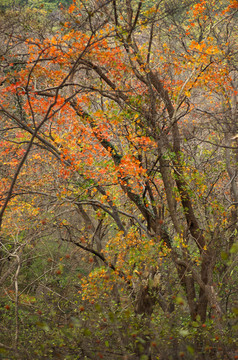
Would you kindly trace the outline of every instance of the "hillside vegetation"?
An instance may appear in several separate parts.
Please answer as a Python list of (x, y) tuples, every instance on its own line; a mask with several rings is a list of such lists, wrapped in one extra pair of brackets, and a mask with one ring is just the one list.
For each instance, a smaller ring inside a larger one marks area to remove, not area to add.
[(0, 359), (27, 359), (188, 360), (237, 359), (237, 324), (238, 190), (238, 99), (237, 26), (238, 2), (233, 0), (142, 1), (136, 0), (80, 0), (69, 2), (19, 1), (1, 2), (0, 27), (0, 93)]

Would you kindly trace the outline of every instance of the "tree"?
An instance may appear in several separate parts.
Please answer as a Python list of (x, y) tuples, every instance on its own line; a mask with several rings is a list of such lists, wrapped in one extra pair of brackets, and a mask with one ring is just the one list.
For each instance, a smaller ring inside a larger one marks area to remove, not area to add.
[[(95, 262), (96, 269), (81, 282), (83, 299), (90, 299), (100, 291), (105, 300), (108, 296), (117, 304), (130, 303), (141, 327), (153, 328), (153, 315), (159, 305), (163, 312), (173, 317), (179, 307), (184, 306), (181, 317), (191, 316), (184, 328), (192, 325), (202, 330), (213, 317), (214, 328), (223, 337), (225, 330), (224, 314), (233, 316), (231, 304), (223, 291), (229, 289), (229, 280), (225, 278), (234, 269), (237, 237), (237, 209), (238, 201), (237, 178), (237, 98), (236, 85), (237, 70), (234, 42), (236, 32), (237, 2), (232, 0), (228, 6), (222, 1), (208, 1), (175, 2), (171, 5), (164, 1), (155, 2), (129, 1), (80, 1), (71, 5), (65, 14), (66, 22), (54, 35), (39, 39), (19, 34), (6, 40), (13, 47), (5, 55), (5, 72), (2, 76), (2, 90), (1, 111), (3, 117), (1, 151), (3, 172), (0, 218), (3, 242), (10, 236), (12, 218), (17, 219), (17, 231), (21, 233), (46, 221), (57, 230), (60, 240), (72, 243), (94, 256), (90, 261)], [(153, 358), (150, 333), (134, 343), (134, 355)], [(200, 358), (205, 347), (207, 333), (196, 329), (197, 340), (193, 344)], [(24, 43), (24, 51), (20, 54), (17, 46)], [(78, 227), (76, 213), (81, 220)], [(122, 337), (125, 348), (129, 346)]]

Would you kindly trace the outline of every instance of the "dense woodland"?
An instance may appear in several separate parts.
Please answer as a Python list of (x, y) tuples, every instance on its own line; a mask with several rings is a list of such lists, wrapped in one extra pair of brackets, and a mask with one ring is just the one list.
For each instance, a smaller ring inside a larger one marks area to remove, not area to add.
[(238, 66), (238, 0), (83, 0), (67, 1), (21, 0), (9, 1), (1, 0), (0, 9), (0, 318), (0, 359), (145, 360), (212, 359), (231, 360), (238, 359), (237, 345), (238, 321), (237, 279), (238, 255)]

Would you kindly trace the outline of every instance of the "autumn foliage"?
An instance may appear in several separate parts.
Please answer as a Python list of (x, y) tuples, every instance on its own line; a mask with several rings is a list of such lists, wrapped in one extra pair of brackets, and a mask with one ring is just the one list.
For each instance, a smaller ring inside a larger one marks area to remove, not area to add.
[[(237, 280), (234, 274), (237, 263), (238, 206), (237, 167), (238, 161), (237, 80), (236, 38), (237, 34), (237, 1), (110, 1), (79, 1), (57, 11), (61, 20), (49, 28), (33, 22), (28, 8), (19, 10), (13, 24), (1, 34), (0, 167), (0, 203), (1, 245), (0, 282), (4, 287), (1, 297), (0, 310), (11, 323), (12, 331), (7, 341), (0, 335), (0, 349), (27, 358), (43, 358), (56, 358), (58, 353), (65, 359), (74, 359), (78, 350), (81, 358), (130, 359), (234, 359), (237, 306), (235, 295)], [(28, 341), (32, 326), (40, 340), (33, 345)], [(31, 320), (31, 326), (25, 319), (26, 313), (36, 312), (35, 307), (41, 307)], [(45, 350), (39, 346), (46, 333), (51, 334)], [(8, 15), (2, 14), (1, 27)], [(28, 18), (29, 28), (23, 25)]]

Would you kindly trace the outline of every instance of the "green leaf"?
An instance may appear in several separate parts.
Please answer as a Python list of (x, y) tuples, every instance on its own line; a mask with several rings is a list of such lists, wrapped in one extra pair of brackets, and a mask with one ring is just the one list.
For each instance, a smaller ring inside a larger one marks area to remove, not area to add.
[(95, 308), (97, 311), (101, 311), (101, 306), (99, 304), (95, 304)]
[(187, 345), (187, 351), (191, 354), (193, 355), (195, 351), (193, 347), (189, 345)]
[(230, 250), (230, 253), (233, 254), (237, 253), (238, 251), (238, 242), (237, 242), (233, 244)]
[(175, 300), (177, 304), (182, 305), (186, 304), (185, 303), (184, 299), (180, 296), (177, 296)]
[(223, 260), (227, 260), (228, 258), (228, 254), (227, 253), (222, 251), (221, 254), (221, 259)]
[(90, 330), (87, 328), (86, 327), (83, 331), (83, 334), (86, 336), (90, 336), (92, 334)]
[(238, 308), (236, 307), (235, 306), (232, 310), (233, 313), (237, 316), (238, 316)]
[(146, 355), (142, 355), (140, 358), (140, 360), (148, 360), (148, 356)]
[(187, 337), (185, 336), (189, 335), (189, 331), (185, 329), (181, 329), (180, 331), (179, 329), (179, 334), (184, 337)]
[(45, 331), (49, 331), (50, 329), (47, 323), (43, 322), (37, 322), (36, 325), (38, 327)]
[(199, 322), (201, 321), (201, 319), (200, 315), (197, 315), (196, 317), (196, 321)]
[(141, 343), (141, 344), (145, 344), (146, 343), (145, 340), (139, 337), (138, 336), (137, 341)]

